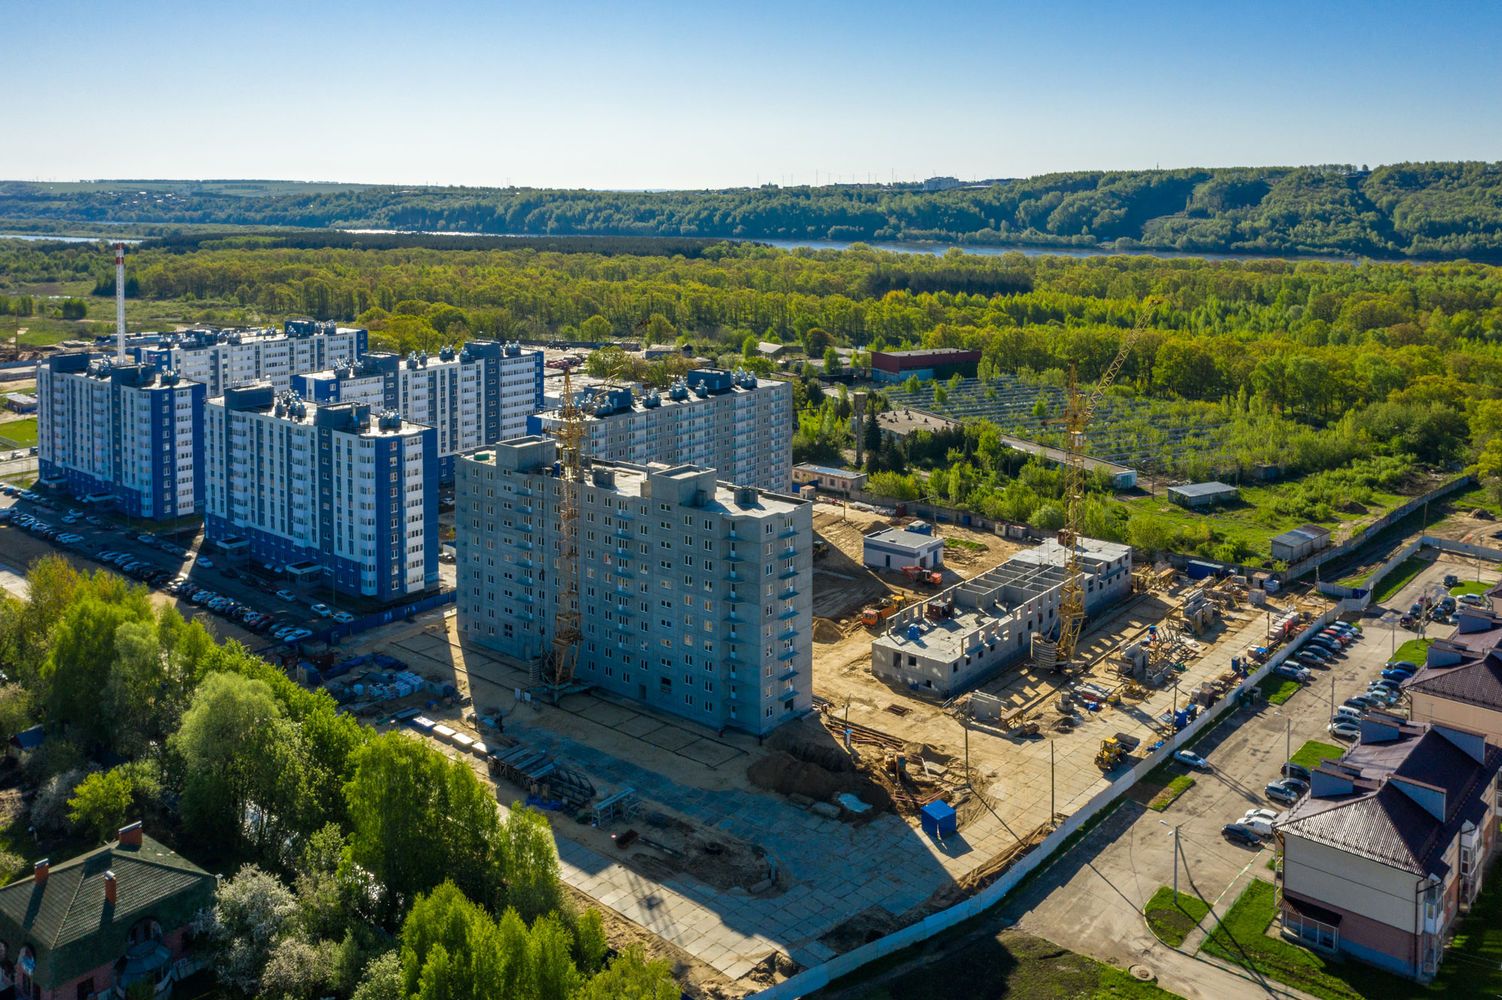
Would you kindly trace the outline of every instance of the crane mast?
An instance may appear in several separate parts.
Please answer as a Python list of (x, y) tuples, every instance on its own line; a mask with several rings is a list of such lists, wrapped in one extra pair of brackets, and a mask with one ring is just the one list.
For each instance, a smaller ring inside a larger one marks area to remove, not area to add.
[(582, 444), (585, 432), (583, 414), (574, 397), (569, 368), (563, 375), (561, 421), (554, 431), (559, 444), (561, 469), (557, 573), (558, 597), (552, 640), (551, 675), (548, 679), (555, 702), (564, 687), (573, 681), (581, 636), (579, 602), (578, 504), (582, 475)]
[(1058, 542), (1066, 548), (1065, 577), (1060, 598), (1060, 627), (1054, 670), (1067, 672), (1077, 647), (1085, 619), (1084, 578), (1079, 541), (1082, 536), (1086, 479), (1085, 451), (1087, 430), (1096, 408), (1120, 372), (1131, 348), (1146, 325), (1153, 299), (1144, 300), (1136, 325), (1122, 338), (1118, 351), (1088, 395), (1079, 389), (1074, 366), (1070, 370), (1064, 415), (1065, 435), (1064, 492), (1067, 524), (1058, 534)]

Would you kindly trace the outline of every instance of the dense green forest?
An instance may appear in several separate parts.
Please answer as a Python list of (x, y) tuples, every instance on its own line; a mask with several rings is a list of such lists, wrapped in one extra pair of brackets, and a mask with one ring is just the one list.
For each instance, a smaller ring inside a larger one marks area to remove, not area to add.
[[(1069, 368), (1086, 382), (1098, 376), (1144, 309), (1147, 327), (1133, 344), (1089, 446), (1104, 458), (1135, 447), (1133, 464), (1163, 478), (1252, 480), (1265, 465), (1280, 469), (1285, 482), (1255, 505), (1259, 531), (1311, 520), (1332, 524), (1472, 464), (1491, 480), (1502, 474), (1502, 269), (1481, 264), (1347, 263), (1111, 257), (912, 255), (871, 250), (791, 251), (723, 242), (671, 257), (581, 250), (286, 247), (274, 236), (230, 236), (184, 246), (147, 244), (131, 256), (131, 309), (152, 310), (170, 302), (185, 321), (270, 324), (295, 313), (362, 323), (386, 347), (429, 350), (473, 336), (676, 342), (690, 355), (770, 370), (754, 348), (761, 339), (793, 344), (817, 364), (842, 345), (864, 351), (915, 345), (973, 347), (982, 351), (979, 381), (891, 387), (884, 402), (944, 411), (961, 397), (980, 403), (1019, 393), (1040, 439), (1057, 433), (1048, 423)], [(1029, 468), (996, 440), (997, 427), (972, 419), (958, 438), (871, 451), (873, 482), (894, 496), (929, 495), (996, 516), (1045, 526), (1057, 519), (1059, 485), (1046, 469)], [(0, 305), (58, 311), (81, 294), (107, 330), (113, 279), (109, 256), (94, 245), (0, 243)], [(1235, 561), (1265, 551), (1265, 533), (1238, 533), (1224, 517), (1185, 527), (1101, 495), (1096, 533)], [(848, 405), (838, 389), (795, 367), (798, 459), (839, 461), (853, 444)], [(620, 357), (638, 376), (659, 383), (688, 363), (686, 358), (648, 364)], [(42, 300), (41, 286), (65, 294)]]
[(871, 184), (654, 192), (489, 188), (389, 187), (256, 181), (106, 181), (63, 184), (0, 182), (0, 220), (31, 224), (87, 223), (208, 224), (385, 229), (544, 236), (587, 235), (862, 241), (932, 241), (982, 245), (1093, 246), (1275, 255), (1332, 254), (1429, 259), (1502, 259), (1502, 163), (1450, 162), (1397, 164), (1370, 169), (1348, 165), (1080, 172), (958, 185)]

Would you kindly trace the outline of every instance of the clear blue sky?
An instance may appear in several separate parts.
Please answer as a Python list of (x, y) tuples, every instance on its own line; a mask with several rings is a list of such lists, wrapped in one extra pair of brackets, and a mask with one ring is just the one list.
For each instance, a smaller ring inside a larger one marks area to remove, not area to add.
[(294, 2), (0, 0), (6, 56), (0, 172), (2, 178), (255, 177), (381, 182), (644, 188), (889, 178), (1021, 176), (1064, 169), (1502, 158), (1502, 2), (1172, 2), (841, 2), (762, 0), (613, 3), (298, 0)]

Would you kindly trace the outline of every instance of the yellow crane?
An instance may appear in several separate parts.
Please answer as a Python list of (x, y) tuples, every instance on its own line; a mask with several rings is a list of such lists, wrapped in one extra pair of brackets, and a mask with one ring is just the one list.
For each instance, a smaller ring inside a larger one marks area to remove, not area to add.
[(1071, 366), (1064, 416), (1065, 433), (1064, 494), (1066, 509), (1066, 525), (1058, 534), (1058, 540), (1067, 550), (1065, 577), (1060, 600), (1060, 628), (1054, 670), (1067, 672), (1077, 646), (1085, 618), (1083, 570), (1078, 542), (1082, 532), (1086, 476), (1085, 454), (1086, 432), (1097, 406), (1118, 375), (1131, 348), (1145, 327), (1156, 299), (1151, 297), (1144, 300), (1134, 327), (1121, 339), (1118, 351), (1088, 395), (1081, 392)]

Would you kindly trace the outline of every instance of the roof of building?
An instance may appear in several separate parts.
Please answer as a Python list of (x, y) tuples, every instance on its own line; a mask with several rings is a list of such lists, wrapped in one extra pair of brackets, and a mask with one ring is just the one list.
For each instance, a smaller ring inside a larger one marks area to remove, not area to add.
[(5, 397), (8, 401), (21, 405), (37, 405), (37, 397), (31, 394), (16, 392), (11, 393), (7, 393)]
[(1330, 534), (1328, 530), (1316, 525), (1304, 525), (1289, 530), (1273, 537), (1270, 542), (1291, 545), (1296, 545), (1305, 541), (1318, 541), (1329, 538)]
[(942, 539), (937, 535), (911, 531), (898, 527), (890, 527), (864, 536), (863, 542), (872, 542), (882, 545), (918, 550), (931, 547), (936, 543), (942, 544)]
[[(1022, 549), (1012, 556), (1009, 561), (1064, 567), (1068, 560), (1068, 550), (1055, 539), (1048, 538), (1036, 546)], [(1080, 555), (1085, 562), (1095, 561), (1112, 562), (1130, 555), (1132, 550), (1130, 545), (1081, 536), (1078, 540)]]
[(924, 410), (906, 408), (894, 410), (884, 411), (877, 414), (877, 424), (883, 430), (903, 436), (918, 431), (934, 432), (954, 429), (961, 426), (959, 422)]
[[(733, 376), (725, 388), (700, 395), (692, 389), (690, 380), (697, 372), (691, 372), (681, 384), (664, 391), (649, 390), (639, 394), (633, 384), (603, 383), (591, 386), (586, 384), (585, 388), (613, 394), (613, 399), (626, 399), (625, 395), (614, 393), (615, 389), (629, 389), (629, 404), (604, 412), (592, 412), (586, 406), (581, 415), (586, 422), (603, 421), (628, 413), (640, 413), (656, 409), (666, 410), (676, 407), (691, 406), (734, 395), (766, 390), (792, 384), (781, 380), (760, 378), (748, 373), (725, 373)], [(558, 408), (536, 414), (543, 428), (551, 428), (563, 420)], [(584, 395), (579, 386), (574, 385), (576, 396)]]
[(1237, 492), (1237, 487), (1217, 481), (1194, 483), (1168, 487), (1168, 492), (1187, 497), (1213, 496)]
[(845, 478), (864, 477), (866, 474), (857, 470), (850, 470), (808, 463), (802, 463), (793, 467), (795, 471), (800, 470), (814, 474)]
[[(51, 986), (60, 985), (125, 952), (131, 927), (149, 915), (167, 931), (186, 924), (199, 909), (212, 904), (216, 878), (155, 840), (143, 835), (140, 847), (122, 845), (117, 841), (51, 867), (45, 880), (39, 884), (33, 876), (0, 888), (0, 928), (13, 928), (32, 942), (38, 954), (38, 978)], [(113, 872), (117, 882), (117, 902), (108, 904), (105, 886), (105, 872)]]
[(31, 750), (40, 746), (45, 740), (45, 728), (39, 724), (14, 734), (10, 739), (11, 745), (22, 750)]
[[(1030, 454), (1037, 455), (1059, 464), (1065, 464), (1067, 455), (1063, 450), (1012, 436), (1001, 435), (1000, 440), (1010, 448)], [(1086, 468), (1115, 476), (1126, 474), (1135, 474), (1135, 470), (1127, 466), (1088, 456), (1083, 456), (1083, 463)]]
[(919, 358), (955, 356), (966, 359), (980, 357), (981, 352), (974, 349), (945, 347), (941, 348), (913, 349), (890, 351), (871, 351), (873, 357), (878, 356), (892, 358)]
[[(1413, 725), (1390, 717), (1377, 717), (1373, 726), (1363, 723), (1363, 742), (1347, 751), (1334, 768), (1327, 764), (1315, 774), (1330, 773), (1350, 780), (1334, 794), (1311, 794), (1294, 807), (1277, 826), (1284, 832), (1419, 875), (1443, 875), (1448, 869), (1444, 853), (1462, 827), (1480, 822), (1486, 807), (1483, 795), (1502, 768), (1502, 749), (1486, 743), (1480, 736), (1450, 727)], [(1420, 795), (1443, 794), (1443, 818), (1435, 817), (1407, 789), (1416, 789)], [(1480, 762), (1460, 745), (1471, 739), (1484, 755)], [(1385, 724), (1389, 738), (1368, 740)]]
[(1411, 693), (1418, 692), (1502, 712), (1502, 657), (1494, 651), (1479, 659), (1468, 659), (1454, 666), (1422, 666), (1416, 674), (1403, 683), (1403, 687)]

